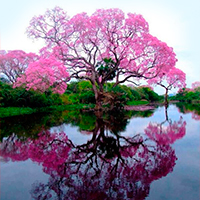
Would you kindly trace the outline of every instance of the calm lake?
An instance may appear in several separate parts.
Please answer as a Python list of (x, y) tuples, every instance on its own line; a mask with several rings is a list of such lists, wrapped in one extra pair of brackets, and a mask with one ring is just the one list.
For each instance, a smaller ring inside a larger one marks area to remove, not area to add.
[(0, 119), (0, 159), (0, 200), (25, 200), (36, 199), (41, 200), (48, 199), (63, 200), (122, 199), (130, 199), (141, 200), (145, 199), (154, 200), (199, 200), (200, 196), (200, 159), (199, 155), (200, 151), (199, 137), (200, 133), (200, 111), (193, 106), (185, 106), (180, 104), (176, 105), (170, 105), (167, 110), (163, 107), (158, 107), (153, 110), (141, 111), (118, 111), (110, 113), (96, 113), (85, 111), (75, 110), (45, 114), (41, 114), (4, 118)]

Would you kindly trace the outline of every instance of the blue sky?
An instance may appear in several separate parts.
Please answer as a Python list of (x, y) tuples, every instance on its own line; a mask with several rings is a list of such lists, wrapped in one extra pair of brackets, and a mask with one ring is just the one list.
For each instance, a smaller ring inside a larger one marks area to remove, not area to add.
[(13, 50), (20, 49), (29, 52), (36, 52), (44, 45), (39, 41), (33, 41), (27, 38), (25, 32), (32, 17), (36, 15), (42, 14), (48, 9), (54, 8), (56, 6), (60, 6), (72, 16), (80, 12), (86, 12), (91, 15), (97, 8), (121, 8), (126, 14), (127, 12), (142, 14), (149, 24), (150, 29), (150, 33), (174, 48), (178, 61), (176, 66), (186, 73), (186, 77), (187, 87), (191, 87), (191, 82), (200, 81), (200, 40), (199, 36), (200, 30), (200, 0), (121, 0), (27, 0), (0, 0), (0, 50)]

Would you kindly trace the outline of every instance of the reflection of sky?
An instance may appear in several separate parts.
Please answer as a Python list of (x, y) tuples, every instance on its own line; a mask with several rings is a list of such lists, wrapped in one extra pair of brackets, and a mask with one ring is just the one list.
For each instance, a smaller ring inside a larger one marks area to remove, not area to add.
[(0, 167), (0, 192), (1, 190), (0, 199), (3, 200), (26, 200), (30, 199), (30, 195), (29, 193), (32, 187), (32, 184), (36, 182), (36, 181), (40, 182), (47, 181), (49, 176), (42, 171), (42, 166), (40, 166), (36, 163), (31, 162), (33, 161), (28, 160), (27, 161), (21, 162), (9, 162), (5, 163), (1, 162)]
[(70, 124), (63, 124), (63, 125), (55, 127), (52, 127), (50, 130), (53, 132), (62, 132), (62, 131), (66, 133), (68, 137), (68, 139), (72, 140), (74, 143), (75, 144), (79, 145), (85, 143), (92, 138), (92, 134), (86, 135), (88, 134), (81, 134), (78, 129), (77, 127), (69, 125)]

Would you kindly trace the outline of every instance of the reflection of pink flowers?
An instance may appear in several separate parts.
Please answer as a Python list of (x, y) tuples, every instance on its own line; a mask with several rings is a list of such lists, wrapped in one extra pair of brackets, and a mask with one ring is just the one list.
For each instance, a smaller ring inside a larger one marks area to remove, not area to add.
[(187, 108), (184, 106), (183, 106), (182, 110), (179, 108), (178, 107), (179, 112), (187, 113), (191, 113), (192, 115), (192, 119), (196, 120), (200, 120), (200, 112), (199, 114), (198, 110), (193, 109), (195, 110), (191, 110)]
[(94, 133), (91, 131), (81, 130), (80, 132), (85, 135), (90, 135)]
[(145, 130), (146, 135), (151, 139), (160, 143), (161, 144), (171, 144), (175, 142), (176, 140), (181, 138), (185, 135), (186, 131), (186, 124), (185, 120), (183, 123), (182, 118), (179, 118), (181, 119), (177, 122), (169, 123), (169, 125), (167, 126), (161, 123), (162, 124), (154, 123), (150, 123), (146, 129)]
[[(143, 137), (139, 135), (137, 135), (133, 138), (135, 139), (127, 138), (131, 144), (127, 145), (124, 145), (120, 150), (120, 154), (125, 158), (129, 158), (127, 157), (131, 158), (135, 156), (136, 156), (136, 155), (139, 151), (139, 154), (143, 154), (141, 153), (144, 152), (144, 148), (141, 148), (141, 146), (140, 146), (143, 142)], [(139, 150), (140, 149), (140, 152)]]
[(3, 156), (7, 161), (9, 158), (13, 161), (23, 161), (28, 159), (29, 158), (33, 161), (40, 163), (45, 167), (52, 170), (57, 170), (59, 166), (63, 164), (66, 160), (68, 158), (68, 154), (70, 150), (70, 148), (68, 144), (68, 138), (64, 132), (58, 133), (51, 133), (48, 131), (43, 132), (39, 133), (39, 138), (34, 140), (35, 139), (29, 139), (25, 141), (21, 141), (16, 138), (8, 140), (4, 143), (1, 144), (1, 156)]
[[(152, 140), (150, 141), (145, 139), (146, 137), (139, 134), (131, 138), (120, 136), (118, 136), (119, 146), (115, 146), (117, 154), (111, 159), (105, 159), (98, 148), (100, 140), (96, 139), (90, 141), (86, 144), (76, 146), (69, 140), (65, 133), (50, 133), (48, 130), (40, 133), (37, 139), (29, 139), (25, 141), (16, 140), (10, 145), (16, 148), (6, 154), (7, 158), (19, 160), (18, 155), (24, 154), (21, 160), (30, 159), (40, 164), (42, 164), (44, 172), (50, 175), (49, 181), (46, 185), (42, 184), (35, 185), (31, 195), (36, 199), (44, 197), (44, 198), (58, 196), (61, 200), (66, 198), (71, 199), (88, 199), (97, 198), (96, 194), (103, 199), (115, 199), (120, 196), (127, 198), (142, 200), (148, 195), (151, 182), (165, 176), (172, 171), (175, 164), (176, 156), (174, 151), (169, 144), (169, 143), (161, 144)], [(3, 142), (1, 146), (5, 152), (6, 146)]]
[(26, 143), (27, 142), (21, 142), (14, 136), (16, 135), (12, 135), (7, 138), (3, 140), (3, 141), (0, 145), (0, 155), (3, 157), (4, 161), (12, 160), (13, 161), (24, 161), (28, 159), (28, 153), (27, 155), (28, 147)]
[(65, 162), (68, 157), (68, 152), (69, 154), (70, 149), (67, 142), (68, 138), (64, 132), (51, 134), (49, 131), (45, 131), (44, 133), (40, 133), (39, 136), (38, 140), (36, 140), (30, 141), (29, 146), (29, 156), (32, 160), (42, 164), (45, 167), (47, 167), (55, 170), (61, 165)]

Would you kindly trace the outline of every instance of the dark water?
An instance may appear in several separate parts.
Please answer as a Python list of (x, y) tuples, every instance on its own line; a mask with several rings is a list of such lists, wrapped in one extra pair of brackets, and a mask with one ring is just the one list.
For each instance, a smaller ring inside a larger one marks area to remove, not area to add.
[(142, 112), (134, 111), (107, 113), (95, 113), (75, 110), (56, 113), (52, 113), (47, 115), (36, 115), (6, 118), (0, 120), (0, 132), (1, 136), (0, 151), (1, 151), (0, 200), (58, 199), (60, 200), (67, 199), (134, 199), (138, 200), (147, 199), (158, 200), (156, 199), (183, 200), (199, 200), (200, 160), (199, 154), (200, 114), (199, 110), (190, 107), (170, 105), (166, 111), (164, 107), (159, 107), (152, 111), (148, 111)]

